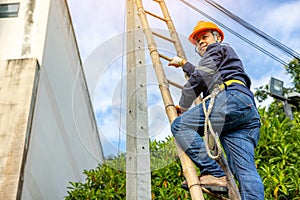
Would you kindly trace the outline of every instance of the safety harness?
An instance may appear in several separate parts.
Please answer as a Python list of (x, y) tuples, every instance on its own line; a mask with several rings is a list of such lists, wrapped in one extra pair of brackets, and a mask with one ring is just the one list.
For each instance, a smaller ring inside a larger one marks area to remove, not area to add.
[[(245, 86), (245, 85), (242, 81), (238, 80), (229, 80), (219, 85), (216, 85), (210, 95), (209, 95), (203, 99), (202, 104), (203, 109), (205, 117), (204, 130), (204, 140), (206, 148), (207, 153), (209, 157), (215, 160), (219, 159), (221, 155), (222, 150), (221, 145), (219, 141), (219, 137), (217, 133), (214, 131), (210, 120), (209, 117), (211, 113), (214, 103), (216, 96), (227, 87), (232, 84), (235, 83)], [(212, 135), (214, 142), (216, 145), (217, 154), (212, 156), (211, 149), (209, 149), (209, 137), (208, 132)], [(208, 100), (210, 99), (210, 100), (209, 104), (207, 109), (206, 107), (206, 101)]]

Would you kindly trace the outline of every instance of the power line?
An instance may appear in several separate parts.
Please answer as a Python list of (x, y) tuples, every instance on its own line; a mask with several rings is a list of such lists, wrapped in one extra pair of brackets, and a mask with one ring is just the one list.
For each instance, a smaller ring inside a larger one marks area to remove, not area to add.
[(231, 33), (244, 41), (268, 56), (285, 66), (289, 64), (289, 63), (286, 62), (270, 52), (266, 50), (260, 46), (249, 40), (235, 31), (231, 29), (227, 26), (209, 15), (184, 0), (179, 0), (194, 10), (212, 21), (225, 29)]
[[(123, 78), (122, 78), (124, 74), (124, 58), (123, 56), (125, 52), (125, 48), (126, 34), (124, 34), (123, 35), (122, 53), (122, 60), (120, 76), (121, 83), (120, 90), (120, 99), (121, 101), (119, 105), (119, 120), (118, 137), (118, 145), (117, 156), (121, 155), (120, 154), (121, 137), (122, 119), (122, 111), (123, 93)], [(123, 29), (125, 33), (126, 33), (126, 3), (125, 1), (124, 8), (123, 26)]]
[(244, 20), (237, 16), (220, 5), (212, 0), (203, 0), (206, 2), (232, 19), (248, 30), (254, 33), (265, 40), (266, 41), (270, 44), (274, 46), (283, 51), (289, 55), (299, 60), (300, 56), (297, 52), (283, 44), (279, 42), (279, 41), (268, 35), (264, 32), (255, 27)]

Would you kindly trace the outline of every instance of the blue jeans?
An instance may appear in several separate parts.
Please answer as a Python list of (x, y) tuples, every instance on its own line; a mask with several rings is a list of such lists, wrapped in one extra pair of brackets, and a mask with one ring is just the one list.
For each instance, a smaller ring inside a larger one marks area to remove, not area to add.
[[(218, 133), (223, 147), (227, 157), (229, 166), (236, 179), (239, 181), (241, 196), (243, 200), (264, 200), (264, 188), (260, 177), (256, 169), (254, 158), (254, 149), (259, 139), (260, 131), (260, 119), (255, 105), (251, 97), (237, 90), (232, 90), (224, 90), (216, 97), (210, 118), (214, 131)], [(172, 133), (182, 148), (200, 170), (202, 175), (210, 174), (216, 177), (220, 177), (225, 175), (224, 171), (220, 168), (216, 161), (208, 157), (203, 139), (202, 140), (204, 122), (205, 118), (201, 103), (184, 113), (173, 121), (171, 128)], [(208, 107), (209, 99), (206, 104)]]

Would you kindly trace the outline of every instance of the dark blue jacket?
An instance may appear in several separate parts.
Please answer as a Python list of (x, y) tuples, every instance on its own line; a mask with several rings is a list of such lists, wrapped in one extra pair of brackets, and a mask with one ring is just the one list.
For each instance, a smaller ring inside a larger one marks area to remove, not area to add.
[(189, 108), (192, 104), (196, 97), (203, 93), (203, 97), (209, 95), (215, 85), (218, 84), (218, 85), (228, 80), (239, 80), (243, 82), (247, 87), (246, 89), (250, 91), (251, 82), (250, 79), (244, 70), (242, 62), (238, 56), (235, 52), (232, 47), (227, 44), (213, 43), (208, 46), (206, 51), (202, 58), (197, 66), (195, 66), (188, 62), (183, 66), (183, 70), (186, 72), (189, 77), (189, 79), (182, 90), (182, 95), (179, 104), (182, 108)]

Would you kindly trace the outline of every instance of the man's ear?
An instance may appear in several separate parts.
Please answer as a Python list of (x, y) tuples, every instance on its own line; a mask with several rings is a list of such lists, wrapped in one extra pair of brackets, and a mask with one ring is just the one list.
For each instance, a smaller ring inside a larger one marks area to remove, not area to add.
[(217, 40), (220, 44), (221, 40), (221, 36), (219, 34), (217, 37)]

